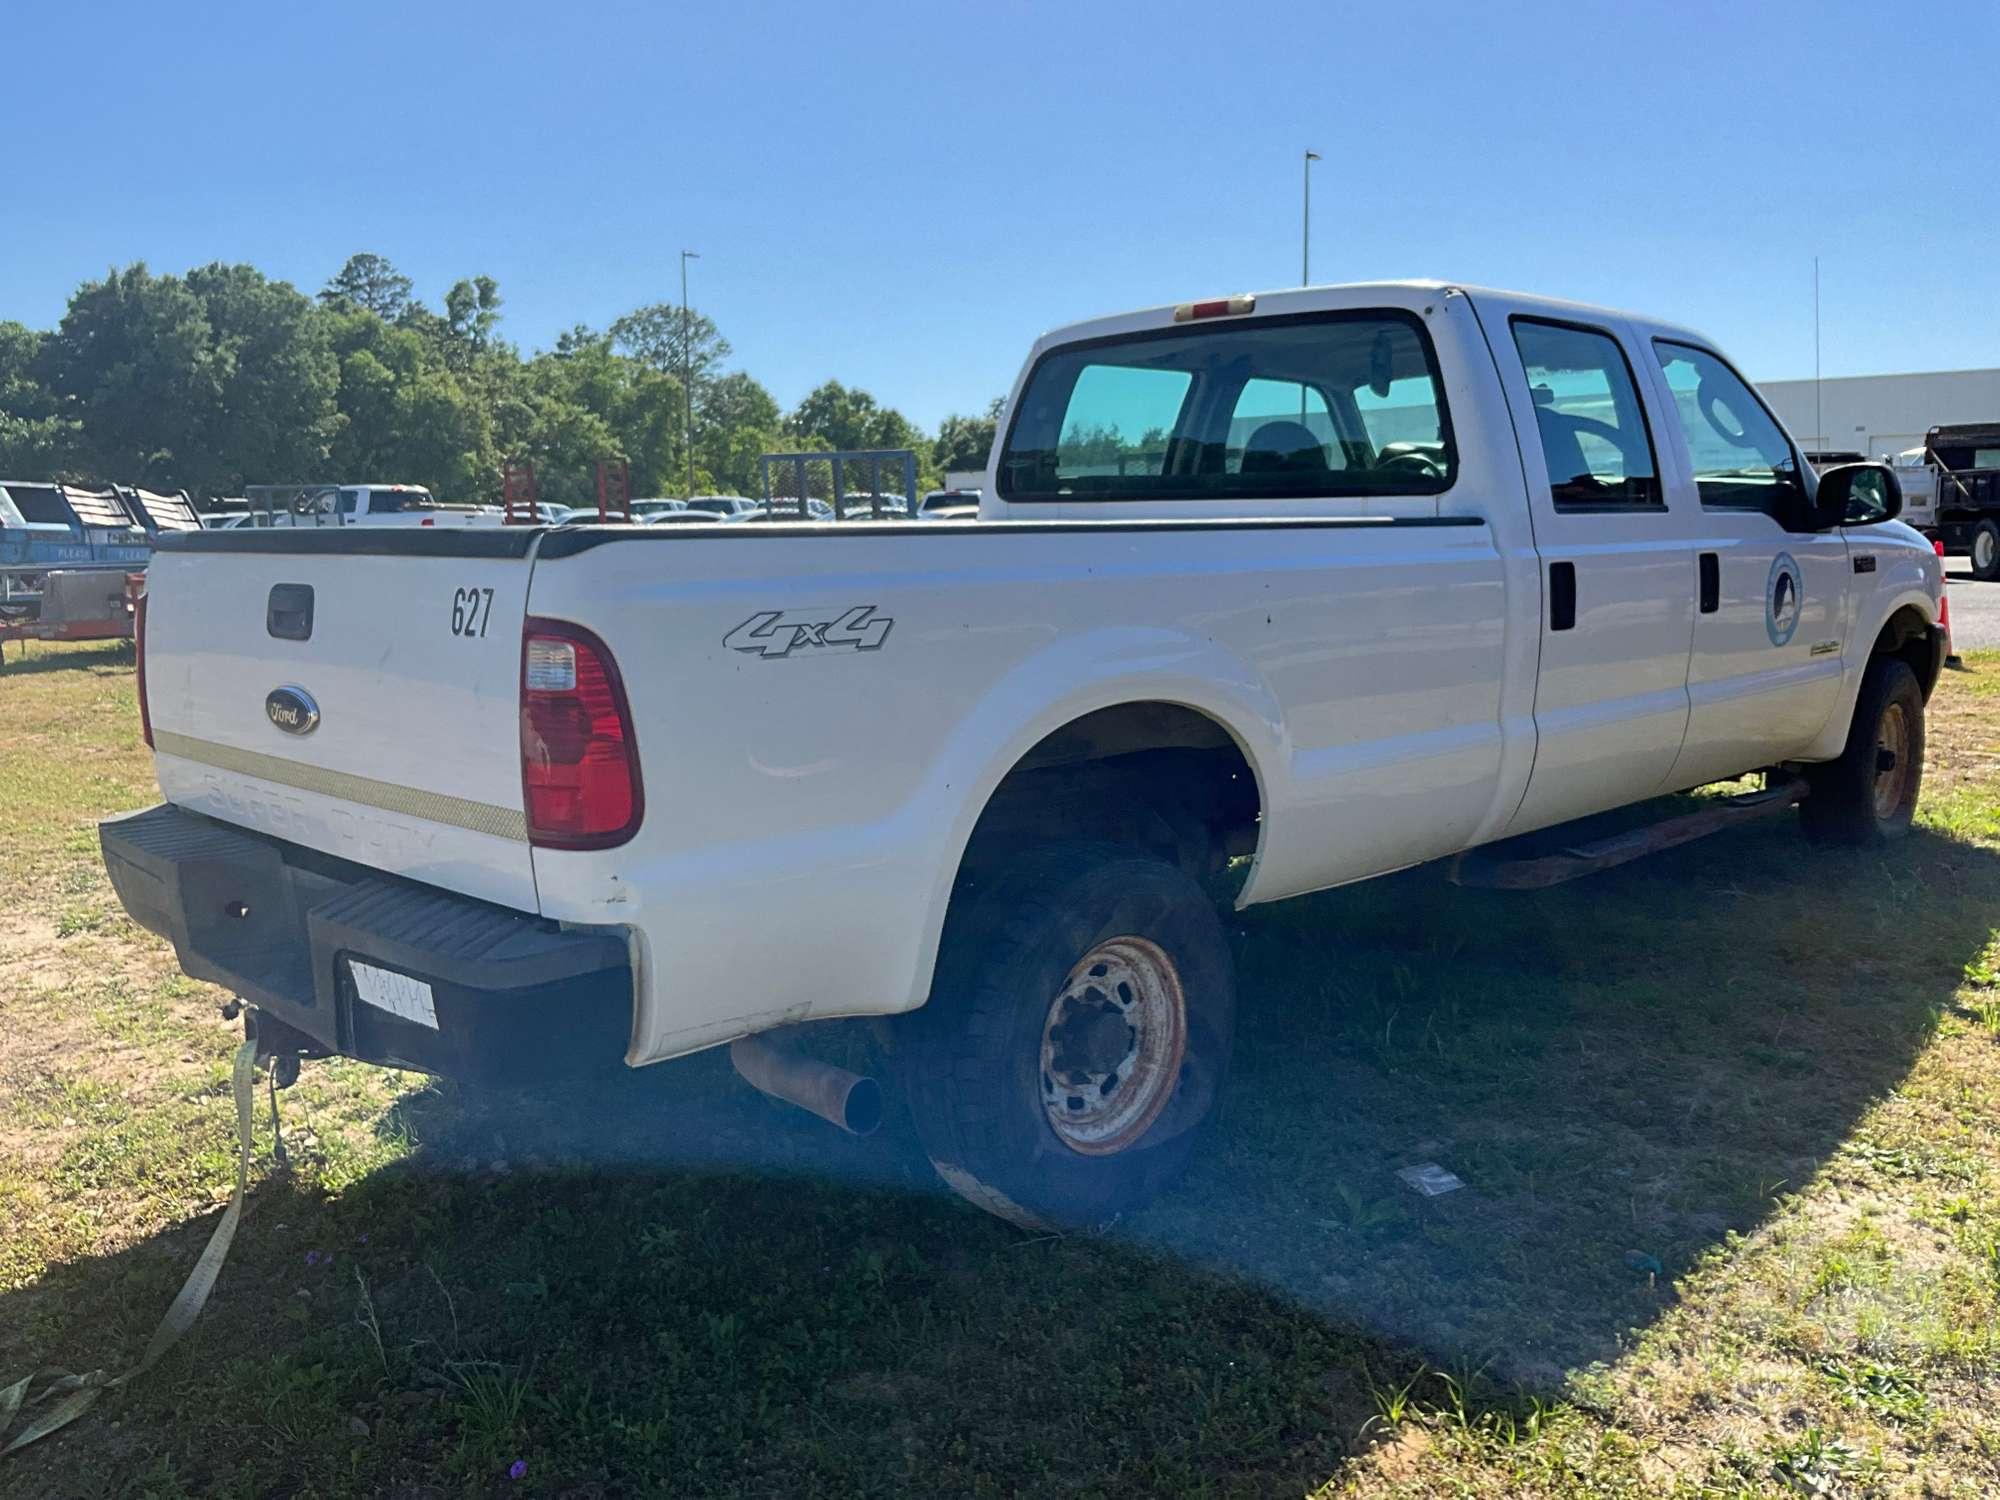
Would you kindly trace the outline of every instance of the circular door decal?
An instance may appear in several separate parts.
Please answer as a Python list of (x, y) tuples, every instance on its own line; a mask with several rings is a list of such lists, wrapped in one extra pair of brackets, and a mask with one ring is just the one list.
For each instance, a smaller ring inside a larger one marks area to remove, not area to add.
[(1767, 634), (1774, 647), (1787, 644), (1795, 632), (1801, 615), (1803, 582), (1799, 567), (1789, 553), (1780, 552), (1774, 560), (1767, 582), (1766, 611)]

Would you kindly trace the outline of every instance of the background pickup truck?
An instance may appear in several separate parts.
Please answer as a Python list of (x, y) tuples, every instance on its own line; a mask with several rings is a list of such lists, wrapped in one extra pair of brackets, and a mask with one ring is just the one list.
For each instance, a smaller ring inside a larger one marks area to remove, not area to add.
[[(1907, 829), (1921, 781), (1924, 703), (1940, 667), (1938, 558), (1896, 515), (1894, 476), (1872, 464), (1813, 472), (1749, 386), (1698, 334), (1624, 313), (1419, 282), (1315, 289), (1183, 304), (1070, 327), (1037, 342), (1001, 420), (976, 520), (847, 526), (231, 531), (161, 539), (142, 622), (140, 705), (167, 804), (102, 825), (106, 863), (133, 917), (174, 940), (183, 967), (244, 995), (267, 1049), (286, 1058), (336, 1053), (475, 1079), (525, 1078), (661, 1060), (799, 1021), (872, 1015), (939, 1174), (971, 1200), (1021, 1222), (1102, 1222), (1169, 1183), (1225, 1084), (1234, 982), (1211, 891), (1259, 904), (1396, 869), (1760, 768), (1800, 793), (1808, 832), (1852, 841)], [(854, 1125), (868, 1111), (839, 1072), (755, 1043), (736, 1049), (746, 1077)]]
[(382, 527), (500, 526), (505, 518), (497, 508), (441, 507), (425, 487), (400, 484), (347, 483), (337, 484), (250, 486), (246, 492), (251, 506), (251, 526), (326, 527), (362, 526)]

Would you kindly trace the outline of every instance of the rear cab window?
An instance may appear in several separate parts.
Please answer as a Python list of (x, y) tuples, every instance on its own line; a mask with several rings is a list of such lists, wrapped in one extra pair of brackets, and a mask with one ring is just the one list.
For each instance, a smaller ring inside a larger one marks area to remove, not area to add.
[(1450, 487), (1458, 467), (1443, 386), (1429, 335), (1414, 313), (1385, 309), (1268, 317), (1091, 340), (1050, 350), (1037, 361), (1026, 382), (998, 464), (998, 495), (1011, 502), (1090, 500), (1212, 500), (1439, 494)]

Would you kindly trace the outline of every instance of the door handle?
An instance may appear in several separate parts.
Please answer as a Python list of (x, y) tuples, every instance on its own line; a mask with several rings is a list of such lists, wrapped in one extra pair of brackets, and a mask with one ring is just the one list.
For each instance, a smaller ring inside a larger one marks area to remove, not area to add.
[(1550, 631), (1563, 631), (1574, 628), (1576, 615), (1576, 575), (1574, 562), (1562, 561), (1549, 564)]
[(1719, 554), (1712, 552), (1704, 552), (1699, 555), (1699, 611), (1704, 614), (1717, 612), (1719, 608)]

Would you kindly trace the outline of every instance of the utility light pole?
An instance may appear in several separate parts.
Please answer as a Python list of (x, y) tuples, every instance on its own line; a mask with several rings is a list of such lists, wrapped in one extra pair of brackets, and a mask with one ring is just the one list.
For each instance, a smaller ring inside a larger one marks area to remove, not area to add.
[[(1310, 286), (1310, 176), (1312, 164), (1321, 159), (1320, 154), (1308, 148), (1303, 152), (1302, 173), (1302, 265), (1301, 286)], [(1300, 388), (1300, 424), (1305, 425), (1307, 417), (1307, 388), (1302, 384)]]
[(1322, 159), (1320, 154), (1310, 149), (1305, 149), (1303, 156), (1302, 250), (1302, 268), (1301, 285), (1310, 285), (1310, 179), (1311, 164)]
[(1821, 395), (1820, 281), (1819, 256), (1813, 257), (1813, 297), (1814, 319), (1815, 373), (1814, 379), (1816, 444), (1822, 448), (1828, 447), (1824, 429)]
[(686, 498), (692, 499), (694, 494), (694, 458), (692, 436), (692, 364), (691, 323), (688, 293), (688, 260), (701, 257), (697, 253), (684, 249), (680, 254), (680, 262), (682, 289), (682, 320), (684, 405), (684, 443), (686, 451)]

